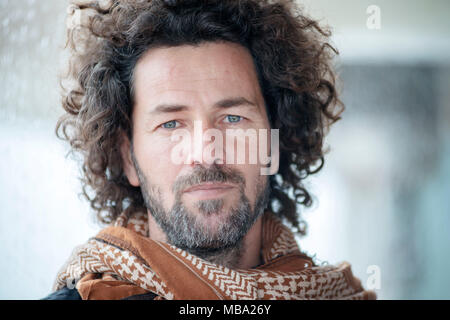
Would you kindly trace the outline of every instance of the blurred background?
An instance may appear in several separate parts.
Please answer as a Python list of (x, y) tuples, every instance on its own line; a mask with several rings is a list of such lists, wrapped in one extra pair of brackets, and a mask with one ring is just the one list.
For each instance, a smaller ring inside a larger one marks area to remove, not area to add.
[[(342, 100), (347, 105), (342, 119), (331, 130), (326, 142), (328, 149), (323, 170), (306, 182), (315, 197), (315, 205), (302, 213), (309, 226), (308, 236), (298, 239), (301, 248), (321, 262), (335, 263), (348, 260), (363, 285), (376, 291), (380, 299), (450, 299), (450, 155), (450, 2), (445, 0), (374, 1), (356, 0), (300, 0), (306, 12), (333, 28), (333, 44), (341, 51), (336, 63), (341, 84)], [(54, 130), (57, 119), (62, 113), (57, 76), (65, 57), (63, 50), (67, 0), (0, 0), (0, 251), (2, 255), (0, 262), (0, 299), (39, 299), (50, 293), (56, 273), (71, 253), (73, 247), (84, 242), (100, 229), (93, 221), (88, 204), (80, 198), (79, 167), (73, 159), (65, 157), (69, 147), (55, 137)]]

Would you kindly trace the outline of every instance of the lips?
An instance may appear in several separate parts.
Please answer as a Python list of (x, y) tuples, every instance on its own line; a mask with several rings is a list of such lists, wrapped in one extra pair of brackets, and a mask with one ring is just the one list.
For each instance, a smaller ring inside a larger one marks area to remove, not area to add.
[(228, 184), (220, 183), (203, 183), (188, 188), (184, 191), (185, 193), (190, 192), (205, 190), (206, 191), (212, 191), (217, 190), (217, 191), (229, 189), (234, 187), (233, 186)]

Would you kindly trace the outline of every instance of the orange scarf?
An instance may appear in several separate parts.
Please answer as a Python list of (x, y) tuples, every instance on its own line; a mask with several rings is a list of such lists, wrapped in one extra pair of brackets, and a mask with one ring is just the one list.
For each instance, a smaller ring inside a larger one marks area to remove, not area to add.
[(113, 226), (106, 228), (85, 244), (76, 248), (57, 276), (53, 290), (58, 290), (75, 282), (82, 299), (121, 299), (134, 295), (154, 292), (161, 299), (319, 299), (376, 299), (376, 294), (372, 291), (364, 291), (359, 279), (353, 276), (350, 264), (345, 261), (339, 265), (316, 266), (310, 258), (300, 252), (292, 232), (276, 217), (270, 213), (265, 213), (263, 217), (263, 246), (262, 250), (263, 264), (253, 269), (231, 269), (208, 262), (171, 245), (150, 239), (148, 233), (147, 214), (138, 213), (129, 218), (122, 214)]

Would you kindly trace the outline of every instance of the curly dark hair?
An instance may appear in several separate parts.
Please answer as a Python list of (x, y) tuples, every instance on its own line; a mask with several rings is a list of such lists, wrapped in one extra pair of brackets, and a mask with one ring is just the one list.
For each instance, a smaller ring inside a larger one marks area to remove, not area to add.
[[(272, 128), (280, 129), (280, 164), (278, 174), (269, 177), (271, 189), (269, 208), (291, 226), (294, 231), (302, 235), (306, 234), (306, 222), (300, 218), (299, 205), (310, 207), (313, 199), (302, 183), (304, 179), (320, 170), (324, 163), (323, 141), (330, 125), (339, 120), (344, 107), (338, 98), (332, 61), (337, 52), (329, 43), (330, 31), (320, 26), (318, 22), (306, 16), (294, 1), (242, 0), (116, 0), (97, 1), (72, 0), (71, 14), (89, 13), (79, 17), (78, 25), (68, 29), (66, 47), (70, 48), (69, 69), (61, 80), (63, 91), (63, 107), (66, 112), (59, 120), (56, 127), (56, 136), (70, 142), (71, 150), (83, 155), (82, 193), (90, 203), (100, 223), (111, 224), (121, 212), (130, 213), (137, 210), (146, 210), (140, 188), (131, 186), (124, 172), (120, 149), (121, 133), (125, 133), (131, 141), (133, 97), (133, 71), (139, 58), (149, 49), (163, 46), (196, 45), (206, 42), (228, 41), (239, 44), (248, 49), (253, 58)], [(70, 89), (62, 83), (66, 80), (73, 81)]]

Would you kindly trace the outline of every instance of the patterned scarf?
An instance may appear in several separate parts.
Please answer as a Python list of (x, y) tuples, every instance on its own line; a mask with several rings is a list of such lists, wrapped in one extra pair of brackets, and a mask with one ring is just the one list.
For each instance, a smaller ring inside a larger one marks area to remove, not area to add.
[(372, 291), (364, 291), (359, 279), (353, 276), (350, 263), (344, 262), (337, 266), (330, 265), (322, 266), (315, 265), (311, 258), (300, 252), (292, 232), (273, 214), (266, 212), (263, 217), (263, 239), (262, 252), (263, 264), (253, 269), (231, 269), (208, 262), (169, 244), (152, 240), (148, 236), (147, 214), (137, 213), (129, 218), (122, 214), (111, 227), (104, 229), (86, 243), (76, 248), (57, 276), (54, 287), (55, 291), (67, 286), (75, 285), (83, 299), (121, 299), (134, 295), (152, 292), (157, 295), (157, 299), (330, 299), (376, 299), (376, 294)]

